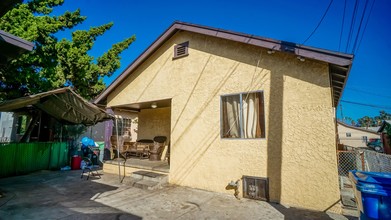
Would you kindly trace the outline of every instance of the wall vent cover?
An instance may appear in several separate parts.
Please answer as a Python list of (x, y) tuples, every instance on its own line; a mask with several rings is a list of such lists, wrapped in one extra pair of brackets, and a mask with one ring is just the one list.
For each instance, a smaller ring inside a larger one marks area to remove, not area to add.
[(189, 43), (188, 41), (183, 43), (182, 43), (175, 46), (174, 49), (174, 57), (173, 57), (174, 59), (177, 58), (183, 57), (188, 55), (188, 51)]
[(252, 199), (259, 200), (269, 201), (269, 182), (268, 178), (257, 177), (249, 176), (243, 176), (243, 197)]

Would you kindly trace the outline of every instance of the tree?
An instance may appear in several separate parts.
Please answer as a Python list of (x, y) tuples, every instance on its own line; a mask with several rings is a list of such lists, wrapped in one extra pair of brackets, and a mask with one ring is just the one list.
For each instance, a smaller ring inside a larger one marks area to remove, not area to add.
[(4, 66), (0, 67), (0, 100), (5, 99), (10, 99), (46, 91), (57, 88), (67, 86), (73, 87), (79, 94), (88, 99), (94, 97), (102, 91), (105, 87), (103, 80), (103, 76), (111, 76), (120, 66), (120, 58), (119, 54), (124, 50), (135, 40), (135, 36), (132, 36), (119, 43), (113, 45), (112, 48), (96, 59), (87, 54), (92, 48), (97, 37), (102, 35), (113, 26), (113, 23), (105, 24), (97, 27), (93, 27), (88, 30), (77, 30), (73, 32), (71, 40), (65, 39), (58, 40), (55, 36), (56, 32), (73, 28), (84, 21), (87, 17), (81, 16), (79, 10), (72, 12), (66, 12), (59, 16), (51, 15), (53, 8), (62, 5), (65, 0), (30, 0), (23, 4), (18, 4), (11, 10), (7, 12), (4, 16), (0, 18), (0, 29), (22, 38), (26, 40), (34, 42), (35, 46), (32, 52), (26, 53)]
[(365, 116), (357, 120), (359, 127), (364, 127), (369, 128), (367, 127), (372, 127), (374, 122), (373, 118), (372, 118), (368, 116)]
[(379, 116), (372, 117), (366, 116), (363, 117), (358, 119), (357, 122), (357, 126), (360, 127), (373, 127), (380, 126), (383, 121), (386, 120), (391, 120), (391, 114), (386, 112), (383, 110), (379, 112)]

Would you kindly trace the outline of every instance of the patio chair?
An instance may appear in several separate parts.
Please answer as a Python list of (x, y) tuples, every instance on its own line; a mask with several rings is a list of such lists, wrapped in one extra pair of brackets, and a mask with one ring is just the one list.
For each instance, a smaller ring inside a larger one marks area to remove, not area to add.
[(153, 140), (145, 139), (141, 139), (136, 142), (136, 156), (140, 157), (140, 159), (145, 158), (149, 158), (150, 146), (153, 146)]
[(165, 136), (155, 136), (153, 140), (154, 142), (154, 144), (151, 150), (150, 151), (150, 160), (160, 160), (161, 158), (162, 153), (164, 149), (166, 141), (167, 141), (167, 137)]
[(169, 141), (167, 151), (165, 156), (165, 160), (167, 160), (169, 166), (170, 164), (170, 143)]
[(118, 157), (118, 149), (120, 149), (120, 157), (124, 159), (126, 159), (127, 154), (125, 150), (124, 152), (123, 141), (123, 139), (120, 135), (119, 138), (119, 142), (116, 135), (112, 135), (110, 138), (111, 148), (111, 159), (114, 159)]
[(85, 157), (82, 159), (81, 166), (82, 171), (81, 178), (83, 178), (84, 174), (85, 173), (87, 172), (88, 173), (87, 178), (88, 181), (90, 174), (93, 176), (99, 176), (97, 177), (101, 178), (100, 174), (99, 174), (96, 166), (94, 166), (90, 158), (86, 157)]
[(137, 151), (136, 149), (135, 142), (127, 141), (125, 141), (123, 145), (123, 151), (121, 152), (125, 157), (126, 158), (130, 157), (132, 155), (136, 155)]

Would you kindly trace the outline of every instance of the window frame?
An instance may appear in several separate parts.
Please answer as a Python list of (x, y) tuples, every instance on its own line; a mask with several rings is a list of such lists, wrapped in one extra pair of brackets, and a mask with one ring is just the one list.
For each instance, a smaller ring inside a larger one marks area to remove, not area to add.
[[(255, 90), (253, 91), (243, 92), (226, 94), (220, 95), (220, 139), (227, 140), (237, 140), (266, 139), (266, 124), (264, 96), (264, 90)], [(261, 124), (261, 130), (263, 130), (263, 136), (259, 137), (251, 138), (245, 138), (243, 132), (243, 95), (248, 94), (250, 93), (260, 93), (262, 98), (260, 103), (262, 106), (262, 111), (261, 109), (259, 110), (260, 114), (260, 116), (258, 117), (262, 117), (263, 124)], [(239, 95), (240, 102), (239, 111), (239, 122), (240, 137), (236, 138), (230, 137), (223, 137), (223, 120), (224, 122), (223, 115), (223, 97), (232, 96), (236, 96), (234, 95)]]
[[(132, 125), (133, 119), (129, 117), (125, 117), (121, 116), (124, 117), (121, 119), (128, 122), (125, 122), (120, 124), (122, 125), (119, 125), (123, 128), (120, 130), (118, 130), (119, 136), (123, 136), (125, 133), (126, 128), (132, 129)], [(116, 125), (115, 119), (116, 121), (116, 119), (115, 117), (113, 120), (113, 125), (111, 135), (116, 137), (117, 133), (116, 127), (118, 127), (118, 120)], [(127, 123), (129, 123), (129, 127), (124, 126), (124, 124), (127, 125)], [(128, 134), (131, 135), (131, 132)]]

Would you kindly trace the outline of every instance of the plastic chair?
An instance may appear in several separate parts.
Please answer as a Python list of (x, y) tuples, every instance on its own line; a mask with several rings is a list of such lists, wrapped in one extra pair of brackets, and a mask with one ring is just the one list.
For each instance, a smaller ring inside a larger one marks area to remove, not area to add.
[(88, 181), (90, 174), (93, 176), (99, 176), (97, 177), (101, 178), (100, 173), (99, 175), (98, 171), (96, 167), (95, 168), (90, 158), (86, 157), (85, 157), (82, 159), (81, 166), (82, 171), (81, 178), (83, 178), (85, 172), (87, 172), (88, 173), (87, 178)]

